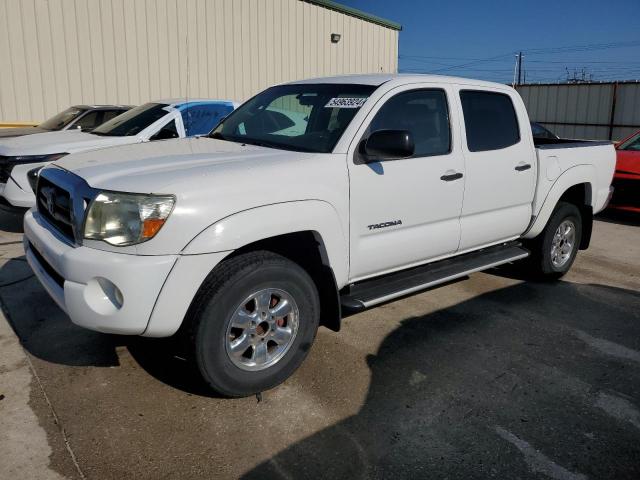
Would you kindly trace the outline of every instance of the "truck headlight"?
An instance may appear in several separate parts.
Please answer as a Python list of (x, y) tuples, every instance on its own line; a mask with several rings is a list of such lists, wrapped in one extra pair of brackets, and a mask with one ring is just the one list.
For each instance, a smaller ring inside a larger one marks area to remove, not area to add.
[(91, 203), (86, 217), (84, 231), (84, 239), (101, 240), (115, 246), (127, 246), (144, 242), (154, 237), (162, 227), (169, 216), (175, 204), (175, 197), (171, 195), (154, 195), (105, 192), (99, 193)]

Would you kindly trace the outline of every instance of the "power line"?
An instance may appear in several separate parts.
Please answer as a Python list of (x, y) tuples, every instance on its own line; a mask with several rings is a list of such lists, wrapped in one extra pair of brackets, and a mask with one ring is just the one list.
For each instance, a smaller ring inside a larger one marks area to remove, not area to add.
[[(475, 66), (492, 62), (500, 63), (509, 62), (516, 51), (485, 58), (454, 57), (419, 55), (399, 55), (399, 59), (412, 63), (423, 64), (426, 68), (401, 68), (400, 71), (420, 73), (438, 73), (456, 71), (463, 75), (467, 72), (501, 73), (513, 70), (509, 68), (501, 69), (482, 69)], [(592, 78), (598, 71), (598, 77), (606, 77), (608, 72), (610, 79), (614, 76), (637, 75), (640, 71), (640, 62), (634, 61), (582, 60), (573, 59), (559, 60), (528, 59), (528, 63), (534, 63), (554, 65), (564, 65), (567, 70), (571, 64), (571, 70), (581, 69)], [(618, 48), (640, 47), (640, 41), (596, 43), (555, 47), (523, 49), (519, 54), (516, 70), (517, 76), (521, 80), (522, 69), (521, 65), (524, 54), (537, 56), (563, 54), (573, 52), (588, 52)], [(530, 78), (544, 72), (560, 72), (552, 68), (528, 68), (527, 72)], [(465, 61), (464, 63), (456, 64), (446, 63), (437, 60), (452, 61)], [(607, 64), (609, 67), (587, 67), (592, 64)], [(429, 68), (430, 65), (437, 65), (439, 68)], [(561, 79), (564, 75), (560, 75), (556, 78)]]

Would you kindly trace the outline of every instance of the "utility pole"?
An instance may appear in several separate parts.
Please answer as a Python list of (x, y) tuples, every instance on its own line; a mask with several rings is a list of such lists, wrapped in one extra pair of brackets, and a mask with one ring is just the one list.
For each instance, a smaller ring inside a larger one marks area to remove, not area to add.
[(518, 79), (517, 83), (519, 86), (522, 82), (522, 62), (523, 56), (521, 51), (520, 51), (517, 57), (518, 57), (518, 74), (517, 72)]

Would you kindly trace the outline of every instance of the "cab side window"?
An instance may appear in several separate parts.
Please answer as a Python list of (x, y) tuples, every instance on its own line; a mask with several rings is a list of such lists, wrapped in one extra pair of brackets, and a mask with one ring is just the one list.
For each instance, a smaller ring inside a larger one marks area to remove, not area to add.
[(470, 152), (477, 152), (502, 149), (517, 144), (520, 140), (519, 126), (515, 110), (511, 99), (508, 95), (494, 92), (471, 90), (462, 90), (460, 95), (463, 111), (467, 141), (467, 146)]
[(91, 131), (102, 123), (102, 117), (104, 112), (96, 110), (86, 114), (75, 123), (72, 128), (76, 128), (81, 127), (81, 131)]
[(172, 120), (164, 126), (154, 135), (150, 139), (151, 141), (158, 140), (163, 140), (168, 139), (179, 138), (179, 135), (177, 129), (175, 120)]
[(369, 127), (369, 133), (379, 130), (405, 130), (411, 132), (415, 146), (414, 157), (421, 157), (448, 154), (451, 150), (451, 137), (447, 99), (444, 91), (439, 89), (422, 89), (400, 93), (388, 100), (376, 114)]

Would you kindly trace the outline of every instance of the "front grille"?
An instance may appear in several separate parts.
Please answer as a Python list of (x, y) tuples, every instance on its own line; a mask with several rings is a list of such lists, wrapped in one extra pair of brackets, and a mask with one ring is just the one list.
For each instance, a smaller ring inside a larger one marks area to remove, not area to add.
[(7, 183), (10, 175), (11, 171), (13, 165), (9, 163), (8, 157), (4, 156), (0, 156), (0, 183)]
[(75, 240), (74, 236), (72, 206), (72, 202), (70, 193), (42, 176), (39, 180), (36, 196), (38, 212), (53, 226), (62, 234), (72, 242)]
[(638, 180), (626, 179), (614, 179), (613, 183), (614, 193), (611, 202), (612, 205), (635, 207), (640, 208), (640, 176)]

